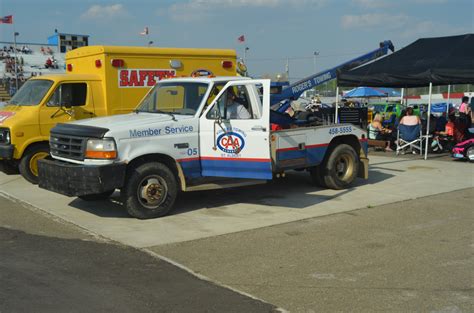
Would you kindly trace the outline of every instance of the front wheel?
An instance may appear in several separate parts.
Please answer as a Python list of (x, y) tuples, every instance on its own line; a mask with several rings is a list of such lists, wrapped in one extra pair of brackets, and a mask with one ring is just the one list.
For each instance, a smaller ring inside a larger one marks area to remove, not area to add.
[(34, 184), (38, 184), (38, 161), (45, 158), (49, 156), (49, 146), (46, 144), (38, 144), (27, 149), (19, 163), (19, 170), (22, 176), (28, 181)]
[(353, 183), (357, 176), (359, 169), (359, 159), (354, 149), (350, 145), (344, 144), (340, 144), (333, 149), (324, 163), (321, 175), (325, 185), (329, 188), (338, 190), (348, 188)]
[(176, 177), (168, 167), (161, 163), (146, 163), (134, 169), (130, 175), (123, 190), (124, 198), (124, 203), (127, 211), (130, 215), (139, 219), (146, 219), (160, 217), (166, 215), (172, 208), (176, 199), (178, 191), (178, 186)]

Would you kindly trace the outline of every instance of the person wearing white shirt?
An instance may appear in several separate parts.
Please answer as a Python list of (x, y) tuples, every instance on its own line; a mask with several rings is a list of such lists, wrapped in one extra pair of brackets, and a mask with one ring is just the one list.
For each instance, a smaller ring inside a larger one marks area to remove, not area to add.
[(247, 109), (241, 104), (236, 101), (236, 96), (233, 91), (231, 87), (227, 91), (226, 105), (227, 109), (227, 117), (230, 119), (249, 119), (252, 117), (251, 116)]

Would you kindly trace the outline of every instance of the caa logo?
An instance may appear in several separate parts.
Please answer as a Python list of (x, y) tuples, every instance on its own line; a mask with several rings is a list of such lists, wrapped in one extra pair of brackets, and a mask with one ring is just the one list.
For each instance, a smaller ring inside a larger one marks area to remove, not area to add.
[(226, 153), (236, 154), (240, 153), (243, 149), (245, 145), (245, 141), (243, 137), (239, 134), (234, 132), (228, 132), (220, 135), (217, 139), (217, 145), (220, 150)]

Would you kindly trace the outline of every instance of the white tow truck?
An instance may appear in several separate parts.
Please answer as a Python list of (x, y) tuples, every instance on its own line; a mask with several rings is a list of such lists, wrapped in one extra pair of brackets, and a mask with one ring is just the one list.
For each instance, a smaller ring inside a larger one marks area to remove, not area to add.
[[(343, 189), (351, 185), (357, 177), (368, 178), (367, 139), (364, 131), (350, 124), (337, 124), (321, 126), (300, 125), (294, 128), (272, 131), (270, 123), (270, 80), (230, 77), (201, 77), (197, 78), (174, 78), (161, 81), (147, 94), (133, 113), (78, 121), (58, 125), (51, 130), (50, 147), (52, 158), (43, 160), (39, 163), (39, 187), (69, 196), (76, 196), (84, 200), (106, 199), (116, 190), (120, 189), (125, 208), (131, 216), (142, 219), (161, 217), (171, 210), (180, 191), (201, 190), (207, 188), (223, 188), (256, 183), (283, 176), (287, 170), (307, 170), (318, 185), (334, 189)], [(229, 118), (226, 105), (229, 95), (228, 89), (232, 89), (232, 95), (237, 97), (235, 101), (246, 108), (251, 118)]]

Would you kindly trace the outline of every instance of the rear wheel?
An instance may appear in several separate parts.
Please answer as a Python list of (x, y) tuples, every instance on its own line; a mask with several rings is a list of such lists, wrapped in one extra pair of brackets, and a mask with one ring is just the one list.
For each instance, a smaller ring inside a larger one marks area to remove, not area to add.
[(110, 190), (102, 193), (77, 196), (81, 199), (85, 201), (96, 201), (108, 199), (114, 192), (116, 190)]
[(27, 149), (19, 163), (19, 170), (22, 176), (28, 181), (34, 184), (38, 184), (38, 161), (45, 158), (49, 156), (49, 146), (46, 144), (38, 144)]
[(357, 176), (359, 169), (359, 159), (354, 149), (350, 145), (344, 144), (339, 144), (330, 153), (329, 157), (325, 161), (320, 174), (325, 185), (329, 188), (338, 190), (348, 188), (353, 183)]
[(176, 177), (170, 169), (165, 165), (161, 163), (146, 163), (133, 170), (129, 177), (123, 190), (124, 198), (124, 202), (127, 212), (132, 216), (141, 219), (145, 219), (154, 218), (166, 215), (172, 208), (176, 199), (178, 191), (178, 186)]
[(470, 162), (474, 162), (474, 146), (469, 146), (471, 147), (467, 148), (466, 153), (466, 157)]

